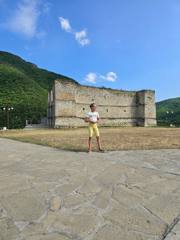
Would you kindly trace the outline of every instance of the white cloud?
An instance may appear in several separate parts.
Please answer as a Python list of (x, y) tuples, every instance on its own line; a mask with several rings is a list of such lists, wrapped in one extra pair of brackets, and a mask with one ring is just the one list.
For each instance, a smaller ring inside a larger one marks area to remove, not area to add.
[(87, 36), (87, 30), (76, 31), (72, 28), (69, 20), (62, 17), (59, 17), (60, 27), (61, 25), (62, 30), (63, 30), (74, 35), (75, 39), (81, 46), (85, 46), (91, 43), (90, 42), (90, 41)]
[(90, 44), (90, 40), (87, 38), (87, 34), (86, 30), (83, 30), (79, 32), (75, 32), (75, 38), (79, 43), (80, 45), (84, 46)]
[(85, 78), (85, 81), (88, 82), (92, 83), (94, 84), (98, 82), (96, 81), (103, 81), (101, 80), (105, 81), (114, 82), (118, 80), (118, 77), (116, 73), (114, 72), (109, 72), (105, 75), (101, 75), (94, 72), (91, 72), (87, 74)]
[(1, 25), (2, 27), (7, 29), (13, 32), (21, 34), (29, 38), (33, 38), (36, 37), (39, 39), (41, 39), (46, 36), (46, 34), (44, 30), (40, 29), (38, 29), (38, 22), (40, 15), (45, 14), (47, 14), (50, 9), (50, 5), (47, 1), (37, 0), (19, 0), (19, 1), (16, 8), (11, 10), (11, 14), (7, 19), (5, 23)]
[(11, 18), (8, 20), (7, 27), (12, 31), (20, 33), (30, 38), (34, 37), (36, 35), (37, 31), (37, 24), (38, 18), (40, 13), (38, 9), (38, 0), (33, 0), (29, 1), (27, 0), (23, 0), (18, 4), (17, 8)]
[(71, 32), (72, 30), (69, 20), (62, 17), (59, 17), (60, 24), (62, 29), (66, 31), (67, 32)]
[(91, 72), (87, 74), (85, 78), (85, 81), (95, 84), (97, 80), (97, 74), (92, 72)]
[(108, 72), (105, 76), (101, 75), (100, 77), (105, 80), (108, 81), (113, 82), (117, 81), (118, 77), (116, 73), (112, 72)]

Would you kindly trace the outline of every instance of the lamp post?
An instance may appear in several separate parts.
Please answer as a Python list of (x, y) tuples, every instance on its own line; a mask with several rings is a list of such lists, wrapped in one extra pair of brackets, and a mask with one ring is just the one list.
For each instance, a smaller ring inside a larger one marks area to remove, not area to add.
[(6, 112), (6, 121), (7, 129), (9, 129), (9, 124), (10, 120), (9, 122), (10, 118), (10, 113), (9, 115), (10, 111), (11, 111), (15, 108), (8, 106), (1, 108), (4, 109), (2, 110)]
[[(174, 113), (174, 111), (166, 111), (167, 116), (166, 119), (168, 124), (168, 118), (170, 121)], [(171, 123), (170, 124), (171, 126)]]

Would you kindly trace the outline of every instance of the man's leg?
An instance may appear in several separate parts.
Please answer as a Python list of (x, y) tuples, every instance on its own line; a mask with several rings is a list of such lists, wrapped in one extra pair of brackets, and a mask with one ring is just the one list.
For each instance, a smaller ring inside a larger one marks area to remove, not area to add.
[(97, 124), (94, 128), (94, 129), (96, 136), (98, 147), (100, 151), (102, 151), (100, 137), (99, 130), (97, 126)]
[(102, 150), (101, 145), (100, 137), (98, 136), (96, 137), (97, 141), (98, 147), (100, 151)]
[(88, 152), (91, 152), (92, 150), (92, 137), (89, 137), (88, 144)]
[(93, 129), (91, 125), (89, 125), (88, 130), (89, 130), (89, 134), (88, 145), (88, 152), (91, 152), (92, 150), (92, 139), (93, 133)]

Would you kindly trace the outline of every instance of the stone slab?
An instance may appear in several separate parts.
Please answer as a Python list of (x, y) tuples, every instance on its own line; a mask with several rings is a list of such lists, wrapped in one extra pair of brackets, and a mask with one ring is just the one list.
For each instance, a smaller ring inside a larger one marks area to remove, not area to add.
[(82, 152), (69, 152), (42, 146), (5, 139), (0, 139), (0, 240), (102, 240), (127, 240), (131, 239), (138, 240), (162, 240), (164, 235), (166, 240), (180, 240), (180, 226), (177, 220), (175, 225), (174, 223), (180, 213), (180, 150), (162, 150), (128, 151), (86, 154)]

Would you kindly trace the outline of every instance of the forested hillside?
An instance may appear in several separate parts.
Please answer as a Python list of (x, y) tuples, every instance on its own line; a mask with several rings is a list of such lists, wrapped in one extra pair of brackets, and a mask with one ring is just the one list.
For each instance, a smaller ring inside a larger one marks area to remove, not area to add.
[(21, 128), (25, 126), (25, 119), (31, 119), (36, 124), (42, 117), (46, 116), (47, 108), (47, 98), (48, 90), (51, 86), (53, 80), (59, 78), (63, 81), (74, 81), (74, 80), (59, 74), (54, 73), (43, 69), (38, 68), (36, 65), (25, 61), (21, 58), (17, 56), (7, 52), (0, 51), (0, 127), (7, 125), (7, 111), (2, 109), (6, 108), (8, 112), (8, 108), (13, 107), (13, 110), (9, 110), (9, 128)]
[(166, 100), (159, 102), (156, 104), (157, 108), (157, 114), (158, 124), (161, 125), (168, 125), (172, 124), (178, 126), (180, 126), (180, 97), (176, 98), (174, 98)]

